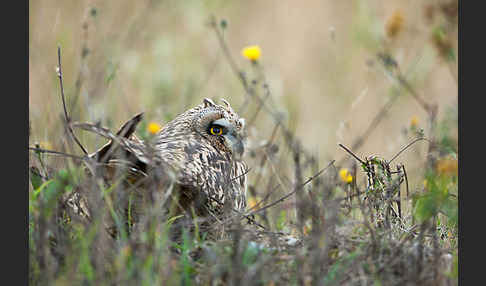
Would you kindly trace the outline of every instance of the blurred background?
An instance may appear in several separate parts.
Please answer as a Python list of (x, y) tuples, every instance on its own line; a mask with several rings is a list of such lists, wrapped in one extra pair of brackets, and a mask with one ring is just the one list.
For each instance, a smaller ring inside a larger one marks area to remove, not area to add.
[[(407, 80), (425, 101), (438, 106), (438, 123), (447, 122), (440, 131), (448, 133), (457, 147), (458, 58), (457, 53), (457, 1), (329, 1), (219, 1), (63, 1), (29, 1), (29, 95), (30, 145), (38, 143), (44, 148), (81, 154), (75, 145), (67, 146), (63, 125), (63, 112), (58, 78), (56, 74), (58, 44), (62, 52), (62, 66), (67, 107), (74, 121), (98, 122), (114, 130), (136, 113), (144, 111), (146, 122), (156, 121), (163, 125), (179, 113), (201, 102), (204, 97), (216, 99), (226, 98), (238, 112), (245, 99), (245, 91), (224, 54), (214, 30), (209, 24), (212, 16), (223, 30), (224, 39), (237, 66), (246, 74), (249, 81), (256, 79), (256, 91), (263, 96), (262, 84), (267, 83), (271, 93), (267, 102), (301, 140), (306, 149), (320, 157), (321, 165), (348, 156), (338, 145), (352, 146), (392, 96), (398, 96), (382, 120), (368, 135), (361, 148), (352, 151), (362, 157), (373, 155), (389, 159), (421, 133), (429, 137), (427, 114), (418, 102), (386, 72), (376, 55), (385, 53), (392, 57)], [(421, 184), (423, 179), (412, 174), (419, 174), (426, 159), (427, 143), (423, 141), (415, 144), (396, 160), (405, 164), (410, 171), (412, 184)], [(248, 149), (269, 139), (274, 122), (264, 109), (248, 129)], [(240, 52), (248, 45), (259, 45), (261, 52), (258, 70)], [(80, 141), (92, 152), (105, 143), (94, 135), (77, 130)], [(240, 116), (248, 118), (254, 114), (257, 106), (249, 106)]]

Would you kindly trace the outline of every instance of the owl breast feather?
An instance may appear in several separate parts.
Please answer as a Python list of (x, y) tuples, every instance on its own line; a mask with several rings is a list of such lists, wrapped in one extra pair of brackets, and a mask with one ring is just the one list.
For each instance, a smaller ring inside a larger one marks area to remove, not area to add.
[(246, 206), (246, 167), (244, 162), (234, 160), (230, 154), (222, 152), (210, 145), (201, 144), (194, 138), (189, 139), (185, 136), (184, 140), (172, 140), (168, 142), (159, 141), (157, 145), (161, 159), (176, 169), (178, 182), (185, 187), (191, 189), (195, 192), (202, 192), (207, 196), (209, 207), (214, 210), (221, 208), (233, 208), (237, 210), (243, 210)]

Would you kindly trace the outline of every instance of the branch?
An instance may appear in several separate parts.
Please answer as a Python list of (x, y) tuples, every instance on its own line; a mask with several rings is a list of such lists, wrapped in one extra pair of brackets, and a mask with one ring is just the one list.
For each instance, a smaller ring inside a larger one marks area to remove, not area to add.
[(357, 156), (351, 151), (346, 147), (343, 144), (339, 143), (338, 145), (346, 151), (362, 164), (366, 165), (366, 163), (361, 159)]
[(247, 94), (250, 94), (248, 84), (245, 77), (244, 76), (243, 72), (239, 69), (230, 52), (229, 49), (224, 40), (223, 34), (221, 32), (218, 28), (214, 15), (212, 15), (210, 21), (210, 25), (214, 30), (218, 39), (220, 46), (222, 49), (229, 64), (230, 64), (231, 68), (235, 74), (240, 80)]
[(429, 141), (429, 142), (431, 141), (426, 138), (422, 137), (418, 138), (414, 140), (410, 143), (408, 144), (397, 153), (388, 163), (389, 164), (403, 152), (407, 149), (412, 145), (417, 142), (421, 140)]
[(71, 125), (71, 120), (68, 114), (66, 106), (65, 99), (63, 84), (62, 70), (61, 61), (61, 48), (62, 47), (58, 46), (58, 72), (57, 74), (59, 78), (60, 83), (61, 95), (63, 106), (63, 110), (69, 132), (74, 140), (78, 145), (86, 156), (88, 153), (86, 149), (84, 148), (75, 135)]
[(57, 151), (49, 150), (41, 148), (32, 147), (28, 147), (29, 150), (34, 151), (40, 153), (44, 153), (48, 154), (64, 156), (64, 157), (68, 157), (80, 160), (83, 160), (85, 161), (89, 158), (85, 157), (79, 156), (65, 153)]
[(306, 185), (314, 179), (319, 176), (331, 166), (332, 166), (335, 161), (336, 160), (332, 160), (327, 166), (311, 177), (303, 183), (293, 188), (295, 189), (272, 203), (261, 208), (257, 210), (253, 211), (246, 215), (252, 215), (256, 213), (258, 213), (275, 205), (283, 201), (294, 194), (298, 191), (300, 190)]

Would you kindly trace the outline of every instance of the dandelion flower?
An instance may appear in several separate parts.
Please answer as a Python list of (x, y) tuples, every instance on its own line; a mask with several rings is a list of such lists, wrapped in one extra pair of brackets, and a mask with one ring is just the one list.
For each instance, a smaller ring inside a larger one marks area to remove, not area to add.
[(404, 17), (402, 12), (398, 10), (393, 12), (393, 13), (388, 19), (385, 27), (387, 36), (391, 38), (396, 37), (401, 30), (403, 29)]
[(255, 45), (251, 46), (248, 46), (242, 49), (242, 56), (252, 61), (256, 61), (260, 58), (261, 54), (261, 51), (259, 46)]
[(410, 124), (411, 127), (417, 127), (419, 122), (419, 118), (417, 116), (413, 116), (411, 119)]
[(158, 133), (161, 129), (161, 125), (157, 124), (159, 123), (152, 122), (148, 124), (147, 129), (149, 133), (154, 134)]
[(346, 183), (351, 183), (353, 179), (352, 175), (350, 173), (347, 168), (343, 168), (339, 171), (339, 175), (342, 181)]

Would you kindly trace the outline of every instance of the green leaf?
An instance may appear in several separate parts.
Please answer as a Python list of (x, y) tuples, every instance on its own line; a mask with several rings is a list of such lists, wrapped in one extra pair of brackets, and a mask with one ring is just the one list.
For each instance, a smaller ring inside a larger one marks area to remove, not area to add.
[(33, 195), (33, 199), (36, 199), (40, 192), (42, 192), (46, 186), (47, 186), (54, 181), (53, 180), (53, 179), (46, 181), (36, 189), (34, 191)]
[(454, 224), (457, 219), (457, 201), (453, 200), (449, 194), (456, 189), (457, 184), (453, 177), (438, 175), (432, 171), (428, 171), (426, 177), (427, 185), (427, 189), (425, 193), (419, 195), (416, 199), (414, 210), (414, 217), (420, 221), (426, 220), (436, 215), (440, 211), (446, 214), (450, 223)]
[(31, 183), (32, 185), (34, 190), (38, 189), (41, 185), (43, 183), (43, 179), (38, 168), (34, 167), (32, 167), (31, 166), (30, 171), (31, 177), (30, 175)]
[(416, 202), (415, 211), (415, 215), (416, 219), (422, 222), (427, 220), (437, 213), (437, 205), (435, 201), (432, 196), (428, 195), (425, 195)]
[(170, 227), (173, 223), (176, 220), (184, 216), (185, 215), (180, 215), (172, 217), (171, 218), (167, 220), (167, 226)]

